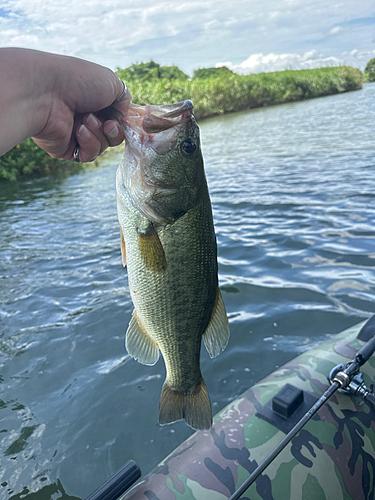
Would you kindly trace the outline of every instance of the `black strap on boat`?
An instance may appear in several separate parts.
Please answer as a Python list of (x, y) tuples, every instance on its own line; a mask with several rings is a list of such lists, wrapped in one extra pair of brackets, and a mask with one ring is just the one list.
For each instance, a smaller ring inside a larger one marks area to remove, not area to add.
[[(328, 400), (339, 388), (346, 392), (355, 376), (359, 374), (359, 369), (371, 356), (375, 351), (375, 331), (372, 337), (357, 353), (353, 360), (346, 365), (337, 365), (336, 370), (332, 370), (329, 378), (331, 385), (320, 398), (311, 408), (299, 421), (274, 449), (234, 493), (230, 496), (228, 500), (238, 500), (246, 490), (250, 487), (269, 465), (290, 442), (301, 429)], [(367, 397), (362, 395), (369, 403), (374, 404), (375, 395), (367, 393)], [(354, 393), (352, 390), (348, 392)]]
[(138, 465), (132, 460), (130, 460), (120, 469), (105, 483), (89, 496), (86, 500), (118, 500), (123, 493), (139, 479), (141, 475), (141, 471)]

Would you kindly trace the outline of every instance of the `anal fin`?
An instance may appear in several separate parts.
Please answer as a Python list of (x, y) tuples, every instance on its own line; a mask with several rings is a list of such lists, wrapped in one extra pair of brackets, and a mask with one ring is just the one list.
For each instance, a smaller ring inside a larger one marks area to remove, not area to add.
[(225, 348), (229, 340), (230, 333), (229, 330), (229, 325), (227, 315), (219, 287), (217, 289), (216, 297), (209, 324), (203, 336), (204, 343), (210, 357), (213, 358), (219, 355)]
[(150, 337), (145, 330), (139, 320), (134, 309), (126, 334), (126, 338), (125, 345), (128, 352), (132, 357), (140, 362), (140, 363), (148, 365), (153, 365), (159, 360), (159, 347)]
[(138, 229), (138, 240), (141, 258), (147, 269), (156, 273), (163, 273), (167, 268), (167, 263), (164, 250), (158, 235), (152, 224), (151, 224), (144, 230)]

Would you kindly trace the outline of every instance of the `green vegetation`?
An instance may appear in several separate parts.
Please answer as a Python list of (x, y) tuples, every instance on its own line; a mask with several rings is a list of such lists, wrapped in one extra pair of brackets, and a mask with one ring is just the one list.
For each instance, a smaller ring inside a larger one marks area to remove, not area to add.
[(366, 77), (366, 81), (369, 82), (375, 82), (375, 58), (372, 58), (367, 64), (364, 71)]
[[(295, 101), (360, 89), (363, 81), (363, 75), (360, 70), (346, 66), (321, 68), (308, 70), (293, 70), (247, 75), (237, 75), (226, 67), (216, 68), (204, 68), (196, 70), (191, 79), (176, 66), (162, 66), (152, 61), (148, 63), (135, 64), (125, 69), (118, 68), (117, 73), (127, 84), (132, 94), (132, 101), (139, 104), (168, 104), (190, 98), (194, 103), (196, 119), (263, 106)], [(47, 174), (62, 167), (80, 168), (77, 163), (52, 159), (49, 155), (37, 147), (32, 140), (28, 139), (0, 158), (0, 179), (14, 180), (22, 176)], [(370, 74), (375, 68), (369, 65), (374, 59), (368, 63)]]
[(146, 63), (134, 64), (124, 70), (118, 67), (116, 72), (121, 79), (129, 84), (129, 82), (148, 81), (154, 81), (155, 79), (176, 80), (187, 80), (189, 77), (181, 70), (176, 66), (161, 66), (153, 61)]
[(234, 72), (225, 66), (220, 67), (200, 68), (193, 71), (193, 79), (196, 78), (204, 79), (212, 77), (224, 77), (229, 75), (230, 74), (234, 74)]
[[(169, 80), (158, 78), (128, 81), (128, 86), (132, 94), (132, 101), (141, 104), (164, 104), (181, 101), (187, 98), (192, 99), (197, 119), (256, 107), (300, 100), (359, 89), (362, 87), (362, 74), (360, 70), (345, 66), (304, 70), (289, 70), (276, 72), (247, 75), (240, 75), (218, 68), (222, 74), (214, 73), (204, 78), (200, 77), (194, 77), (190, 80)], [(117, 73), (121, 75), (121, 70)]]
[(16, 146), (7, 153), (0, 157), (0, 179), (13, 181), (22, 176), (25, 177), (33, 175), (46, 175), (62, 168), (70, 168), (78, 164), (65, 160), (57, 160), (52, 158), (44, 151), (37, 146), (31, 139), (27, 139)]

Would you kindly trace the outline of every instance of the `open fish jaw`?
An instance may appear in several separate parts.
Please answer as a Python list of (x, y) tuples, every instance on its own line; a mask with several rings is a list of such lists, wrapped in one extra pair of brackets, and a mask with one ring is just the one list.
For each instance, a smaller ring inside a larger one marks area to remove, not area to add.
[(139, 212), (150, 221), (161, 224), (167, 223), (169, 219), (160, 214), (151, 207), (155, 198), (163, 194), (169, 195), (177, 192), (181, 185), (178, 179), (177, 171), (173, 166), (174, 174), (166, 174), (168, 161), (167, 156), (171, 154), (176, 154), (174, 150), (178, 151), (177, 144), (181, 133), (193, 119), (193, 104), (191, 100), (186, 100), (178, 103), (167, 105), (144, 105), (130, 104), (129, 111), (123, 126), (126, 141), (124, 162), (122, 163), (124, 183), (130, 199)]
[(181, 127), (192, 117), (193, 105), (192, 100), (186, 100), (178, 103), (167, 105), (147, 105), (143, 106), (135, 104), (130, 104), (128, 113), (123, 125), (126, 141), (133, 154), (140, 156), (145, 148), (151, 147), (156, 152), (161, 155), (165, 154), (175, 146)]

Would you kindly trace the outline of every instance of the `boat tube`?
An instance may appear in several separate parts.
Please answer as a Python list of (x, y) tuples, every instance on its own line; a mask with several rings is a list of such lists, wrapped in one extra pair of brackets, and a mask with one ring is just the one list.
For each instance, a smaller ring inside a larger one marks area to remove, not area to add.
[[(332, 384), (337, 382), (352, 362), (358, 361), (357, 354), (375, 333), (375, 316), (364, 325), (360, 324), (334, 336), (292, 360), (252, 387), (217, 414), (210, 430), (196, 432), (172, 452), (167, 458), (123, 496), (120, 500), (226, 500), (234, 495), (254, 472)], [(307, 422), (242, 495), (235, 498), (257, 500), (363, 500), (375, 499), (375, 413), (372, 383), (375, 379), (375, 355), (364, 362), (350, 383), (339, 382), (336, 388), (341, 386)], [(371, 355), (369, 342), (365, 357)]]

